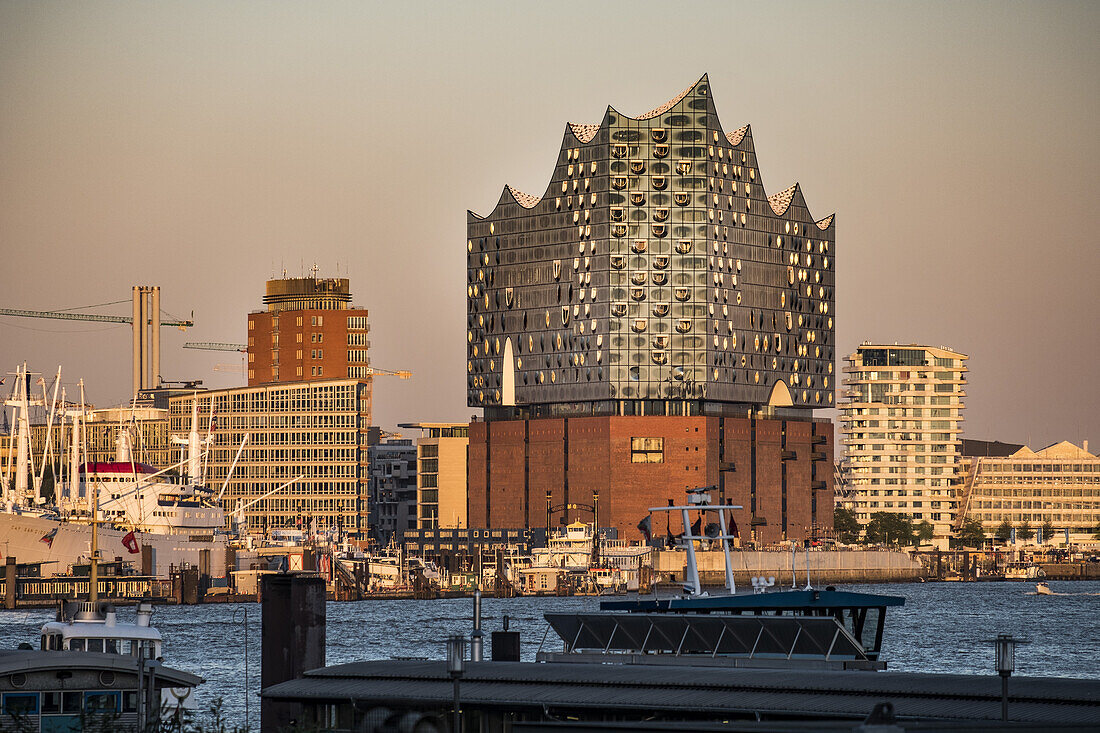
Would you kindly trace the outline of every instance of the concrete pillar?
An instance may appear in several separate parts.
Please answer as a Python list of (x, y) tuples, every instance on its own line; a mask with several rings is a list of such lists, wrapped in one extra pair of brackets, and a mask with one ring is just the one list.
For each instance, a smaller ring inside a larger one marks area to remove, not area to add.
[(142, 359), (143, 347), (144, 325), (142, 302), (143, 295), (141, 286), (133, 286), (132, 291), (132, 324), (133, 330), (132, 341), (132, 376), (133, 392), (135, 396), (141, 388), (143, 379)]
[(6, 558), (5, 573), (5, 590), (4, 605), (6, 609), (14, 609), (15, 605), (17, 588), (17, 576), (16, 572), (17, 568), (15, 557), (10, 556)]
[(150, 331), (150, 376), (146, 386), (150, 388), (156, 388), (160, 382), (160, 286), (151, 286), (151, 304), (149, 310), (149, 315), (151, 320)]
[[(325, 666), (326, 628), (326, 600), (324, 579), (314, 575), (278, 573), (262, 576), (261, 689), (303, 676), (305, 671)], [(261, 731), (276, 731), (301, 718), (301, 708), (299, 704), (276, 702), (264, 698), (261, 703)]]
[(142, 545), (141, 550), (141, 574), (144, 576), (155, 576), (156, 572), (155, 562), (154, 547), (147, 545)]

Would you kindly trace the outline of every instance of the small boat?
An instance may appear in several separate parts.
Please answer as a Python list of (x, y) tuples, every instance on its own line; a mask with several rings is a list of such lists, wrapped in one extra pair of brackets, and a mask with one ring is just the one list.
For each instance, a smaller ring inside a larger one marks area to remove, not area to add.
[(1046, 582), (1038, 582), (1036, 585), (1036, 595), (1053, 595), (1054, 593)]

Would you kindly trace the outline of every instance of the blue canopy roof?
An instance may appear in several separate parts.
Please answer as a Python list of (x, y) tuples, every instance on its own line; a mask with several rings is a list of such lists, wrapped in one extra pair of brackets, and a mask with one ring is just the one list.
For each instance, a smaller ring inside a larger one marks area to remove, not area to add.
[(638, 612), (664, 611), (673, 612), (706, 611), (803, 611), (821, 609), (877, 608), (904, 605), (905, 597), (832, 590), (793, 590), (769, 593), (690, 597), (678, 597), (663, 599), (643, 599), (624, 601), (605, 601), (600, 604), (601, 610), (612, 610)]

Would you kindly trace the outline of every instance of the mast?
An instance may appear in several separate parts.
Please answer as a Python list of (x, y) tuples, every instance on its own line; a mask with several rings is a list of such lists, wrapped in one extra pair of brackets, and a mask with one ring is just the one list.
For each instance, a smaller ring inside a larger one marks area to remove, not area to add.
[[(91, 499), (92, 541), (89, 580), (89, 602), (96, 603), (98, 596), (98, 487), (90, 485)], [(79, 382), (81, 398), (81, 413), (83, 413), (85, 402), (83, 378)], [(87, 466), (85, 466), (85, 487), (89, 486)], [(87, 455), (85, 446), (85, 460)]]

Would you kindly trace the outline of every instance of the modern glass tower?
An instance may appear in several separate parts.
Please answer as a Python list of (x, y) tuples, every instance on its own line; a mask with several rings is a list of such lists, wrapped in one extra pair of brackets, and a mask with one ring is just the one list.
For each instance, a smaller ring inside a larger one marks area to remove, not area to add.
[(609, 106), (599, 124), (568, 124), (548, 188), (539, 198), (506, 186), (494, 210), (486, 216), (468, 212), (468, 405), (486, 409), (486, 418), (556, 415), (653, 415), (742, 414), (761, 405), (788, 407), (801, 414), (833, 405), (834, 309), (834, 218), (814, 219), (797, 184), (769, 196), (764, 187), (748, 125), (728, 132), (719, 123), (706, 75), (681, 94), (650, 112), (631, 118)]
[(484, 409), (485, 420), (470, 424), (468, 474), (469, 527), (528, 528), (579, 520), (617, 528), (621, 537), (638, 536), (637, 522), (652, 507), (683, 496), (684, 488), (715, 485), (717, 497), (745, 507), (734, 513), (747, 541), (763, 543), (820, 536), (832, 527), (832, 424), (812, 411), (834, 405), (834, 219), (812, 217), (797, 184), (769, 196), (764, 187), (749, 126), (726, 132), (719, 121), (706, 75), (666, 104), (633, 118), (608, 107), (598, 124), (568, 124), (547, 190), (538, 198), (506, 186), (491, 214), (468, 213), (467, 270), (467, 404)]

